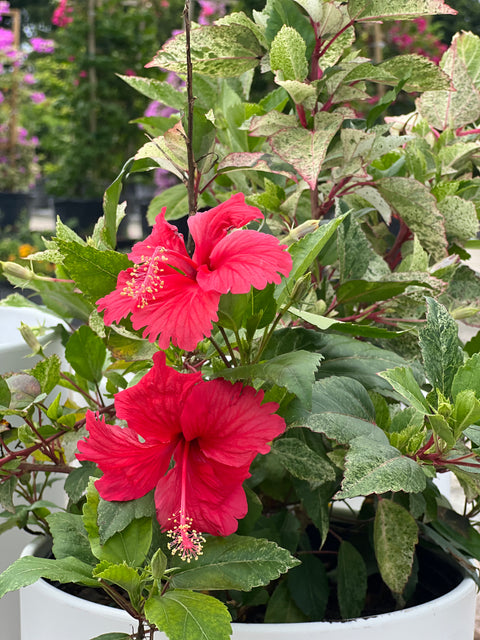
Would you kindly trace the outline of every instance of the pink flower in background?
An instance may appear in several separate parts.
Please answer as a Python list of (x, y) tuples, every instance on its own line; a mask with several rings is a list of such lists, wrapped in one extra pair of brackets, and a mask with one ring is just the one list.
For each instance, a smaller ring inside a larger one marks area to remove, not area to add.
[(4, 49), (12, 47), (14, 42), (14, 35), (12, 30), (0, 27), (0, 49)]
[(36, 80), (32, 73), (25, 73), (23, 77), (23, 79), (24, 83), (28, 85), (32, 85), (36, 83)]
[(30, 94), (31, 101), (32, 100), (35, 104), (39, 104), (43, 103), (46, 99), (46, 95), (42, 92), (34, 92)]
[(292, 265), (291, 256), (275, 237), (258, 231), (241, 229), (250, 222), (264, 217), (258, 208), (244, 204), (244, 194), (238, 193), (225, 202), (212, 209), (192, 215), (188, 221), (189, 231), (196, 245), (192, 258), (188, 255), (183, 238), (175, 227), (165, 220), (165, 207), (157, 217), (151, 233), (145, 240), (135, 244), (129, 256), (134, 266), (118, 274), (116, 289), (96, 303), (99, 311), (105, 311), (104, 320), (107, 325), (118, 322), (130, 314), (134, 330), (145, 328), (142, 336), (153, 342), (158, 339), (160, 349), (168, 349), (170, 342), (182, 349), (193, 350), (202, 339), (210, 336), (213, 322), (218, 319), (217, 312), (221, 295), (228, 292), (235, 294), (246, 293), (253, 287), (261, 291), (270, 283), (280, 283), (281, 275), (288, 276)]
[(79, 73), (79, 77), (82, 78), (86, 78), (88, 76), (88, 72), (85, 70), (81, 70)]
[(136, 74), (134, 70), (129, 68), (124, 71), (124, 75), (129, 76), (135, 76)]
[(4, 0), (0, 1), (0, 15), (3, 15), (9, 12), (10, 10), (10, 6), (9, 2), (8, 2)]
[(34, 51), (38, 53), (52, 53), (54, 50), (54, 41), (51, 39), (46, 39), (39, 37), (34, 37), (30, 39), (30, 43)]
[(419, 33), (424, 33), (427, 27), (427, 21), (425, 17), (421, 17), (413, 19), (413, 23), (416, 24)]
[(115, 407), (118, 418), (127, 421), (127, 428), (107, 424), (89, 410), (87, 417), (88, 439), (79, 441), (77, 459), (94, 461), (105, 475), (94, 483), (103, 499), (122, 501), (136, 499), (154, 489), (157, 517), (162, 529), (169, 532), (172, 552), (187, 560), (194, 558), (200, 553), (203, 540), (201, 533), (226, 536), (237, 530), (239, 520), (247, 514), (247, 502), (242, 483), (249, 475), (249, 466), (258, 453), (268, 453), (271, 441), (285, 431), (285, 421), (275, 413), (279, 406), (273, 402), (262, 404), (264, 393), (238, 382), (234, 384), (222, 379), (203, 381), (200, 373), (183, 374), (165, 365), (165, 354), (158, 352), (153, 356), (154, 366), (136, 385), (115, 395)]
[(59, 4), (53, 13), (52, 18), (52, 24), (53, 24), (59, 27), (64, 27), (71, 23), (73, 19), (70, 14), (73, 12), (73, 7), (69, 7), (67, 4), (67, 0), (60, 0)]
[(5, 98), (3, 93), (0, 90), (0, 104), (4, 102)]

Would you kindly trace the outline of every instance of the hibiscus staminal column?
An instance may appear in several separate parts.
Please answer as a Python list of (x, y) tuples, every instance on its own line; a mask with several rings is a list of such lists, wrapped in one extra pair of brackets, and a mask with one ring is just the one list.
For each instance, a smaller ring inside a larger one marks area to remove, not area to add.
[(189, 562), (202, 554), (202, 546), (205, 541), (204, 537), (192, 527), (194, 521), (186, 515), (186, 503), (187, 475), (188, 455), (190, 444), (187, 440), (184, 445), (182, 460), (181, 491), (181, 503), (180, 510), (170, 518), (172, 527), (166, 534), (172, 539), (168, 546), (173, 555), (178, 554), (181, 559)]

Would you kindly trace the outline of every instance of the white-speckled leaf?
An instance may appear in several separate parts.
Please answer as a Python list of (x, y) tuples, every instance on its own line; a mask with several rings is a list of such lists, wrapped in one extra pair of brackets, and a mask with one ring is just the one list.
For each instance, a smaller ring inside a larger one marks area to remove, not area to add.
[(448, 6), (441, 0), (349, 0), (348, 5), (348, 10), (351, 17), (363, 20), (382, 18), (410, 19), (411, 18), (425, 15), (446, 14), (454, 15), (458, 12)]
[(447, 244), (443, 219), (438, 209), (436, 200), (427, 187), (414, 179), (398, 177), (379, 179), (377, 186), (380, 193), (385, 199), (397, 212), (411, 230), (417, 237), (422, 246), (433, 258), (436, 263), (445, 257), (447, 252)]
[[(191, 52), (193, 68), (198, 73), (215, 77), (234, 77), (258, 65), (264, 51), (252, 30), (248, 27), (237, 24), (229, 25), (213, 25), (193, 29), (191, 33)], [(181, 73), (186, 72), (185, 35), (183, 32), (166, 42), (147, 67), (158, 67)]]
[(480, 37), (470, 32), (463, 32), (454, 36), (453, 41), (456, 41), (457, 50), (459, 58), (462, 59), (467, 69), (469, 75), (478, 90), (480, 87)]
[(438, 203), (438, 207), (444, 218), (446, 231), (448, 237), (465, 241), (476, 237), (479, 227), (479, 223), (474, 203), (463, 199), (457, 196), (448, 196)]
[(283, 80), (291, 80), (304, 81), (308, 74), (308, 64), (306, 58), (306, 44), (301, 34), (292, 27), (283, 25), (271, 44), (270, 53), (270, 66), (273, 71), (281, 71), (283, 75)]
[(300, 127), (294, 129), (281, 131), (270, 138), (272, 149), (283, 159), (293, 165), (299, 174), (312, 189), (316, 188), (317, 181), (328, 146), (343, 122), (343, 117), (335, 113), (320, 112), (315, 119), (315, 130), (311, 131)]
[(293, 100), (295, 104), (301, 104), (307, 109), (313, 109), (315, 106), (317, 98), (317, 91), (314, 85), (294, 80), (282, 80), (277, 77), (275, 79), (276, 84), (284, 88)]

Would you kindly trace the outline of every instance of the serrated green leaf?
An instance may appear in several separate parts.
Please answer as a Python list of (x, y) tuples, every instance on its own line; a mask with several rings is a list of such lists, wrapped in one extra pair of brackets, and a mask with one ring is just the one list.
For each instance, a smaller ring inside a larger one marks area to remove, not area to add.
[(168, 636), (169, 640), (184, 640), (188, 638), (200, 638), (204, 640), (228, 640), (231, 633), (230, 616), (226, 607), (218, 600), (205, 594), (182, 590), (169, 590), (162, 596), (150, 596), (145, 603), (145, 614), (149, 622), (154, 624)]
[(338, 412), (323, 412), (309, 415), (305, 422), (305, 427), (317, 433), (323, 433), (329, 438), (336, 441), (341, 444), (350, 444), (356, 439), (360, 437), (364, 437), (372, 440), (372, 446), (381, 445), (388, 445), (388, 439), (385, 433), (377, 425), (372, 422)]
[(11, 398), (11, 392), (9, 387), (6, 381), (0, 376), (0, 406), (8, 408), (10, 404)]
[(232, 535), (226, 538), (216, 537), (208, 538), (203, 548), (203, 553), (194, 562), (187, 564), (177, 559), (173, 559), (174, 565), (183, 570), (172, 575), (171, 582), (173, 588), (203, 590), (214, 590), (233, 589), (248, 591), (255, 587), (267, 584), (299, 563), (289, 552), (268, 540), (243, 536)]
[(480, 88), (480, 40), (479, 36), (471, 32), (462, 31), (461, 33), (454, 36), (457, 44), (457, 54), (462, 59), (466, 66), (469, 75), (477, 89)]
[(82, 325), (77, 330), (68, 340), (65, 350), (65, 357), (76, 373), (87, 380), (98, 384), (102, 379), (106, 356), (106, 348), (102, 339), (98, 336), (86, 325)]
[(458, 343), (458, 326), (445, 307), (432, 298), (426, 298), (427, 304), (427, 321), (424, 327), (419, 331), (419, 342), (422, 353), (426, 375), (431, 384), (446, 397), (450, 395), (453, 378), (463, 363), (463, 356)]
[(282, 464), (294, 477), (308, 481), (313, 484), (322, 484), (335, 479), (335, 472), (328, 459), (320, 456), (304, 443), (296, 438), (283, 438), (277, 440), (272, 447), (272, 453), (279, 457)]
[(418, 540), (418, 529), (415, 520), (402, 506), (390, 500), (381, 500), (377, 508), (374, 525), (374, 543), (375, 553), (382, 578), (387, 585), (394, 593), (399, 594), (403, 592), (411, 573), (416, 545)]
[(64, 488), (68, 496), (73, 503), (77, 503), (81, 498), (83, 494), (86, 490), (89, 482), (90, 477), (100, 478), (101, 473), (96, 464), (89, 461), (80, 461), (80, 467), (73, 469), (68, 475), (65, 481)]
[(362, 556), (352, 544), (344, 540), (340, 544), (337, 569), (338, 576), (337, 581), (337, 594), (341, 615), (343, 619), (350, 619), (360, 617), (365, 604), (367, 589), (367, 569)]
[(64, 256), (64, 265), (70, 276), (76, 284), (89, 299), (93, 303), (116, 288), (118, 273), (132, 265), (126, 255), (115, 251), (100, 251), (91, 246), (83, 247), (71, 242), (58, 242), (59, 246)]
[[(39, 362), (35, 366), (31, 371), (32, 375), (40, 382), (43, 391), (48, 394), (52, 392), (55, 387), (58, 383), (60, 378), (60, 372), (61, 362), (58, 355), (55, 354)], [(0, 389), (0, 404), (3, 404), (1, 400), (1, 386)]]
[(378, 373), (378, 375), (387, 380), (400, 395), (407, 399), (410, 404), (422, 413), (430, 413), (430, 408), (410, 368), (404, 367), (397, 367), (397, 368)]
[(291, 80), (304, 81), (308, 74), (308, 64), (306, 58), (306, 45), (305, 41), (296, 29), (287, 25), (283, 25), (271, 44), (270, 51), (270, 64), (273, 71), (281, 70), (284, 80)]
[(155, 507), (152, 492), (143, 497), (135, 500), (121, 502), (117, 501), (107, 501), (100, 499), (98, 506), (98, 525), (100, 538), (100, 542), (103, 544), (114, 534), (121, 531), (132, 522), (137, 519), (144, 518), (153, 518), (155, 515)]
[(103, 562), (98, 564), (93, 573), (95, 577), (105, 580), (118, 586), (123, 589), (128, 593), (133, 605), (137, 605), (140, 596), (142, 585), (142, 581), (136, 569), (125, 564), (112, 564)]
[(81, 515), (63, 512), (56, 512), (49, 515), (47, 519), (53, 540), (52, 550), (56, 559), (71, 557), (75, 557), (87, 564), (94, 566), (97, 563), (91, 551), (90, 545)]
[(8, 478), (0, 483), (0, 505), (9, 512), (13, 514), (15, 513), (15, 508), (13, 502), (13, 497), (18, 480), (18, 477), (13, 476)]
[(401, 294), (410, 286), (429, 286), (424, 283), (417, 281), (407, 281), (403, 282), (393, 281), (388, 282), (380, 281), (350, 280), (340, 285), (337, 290), (337, 302), (340, 304), (359, 304), (357, 303), (371, 304), (375, 302), (387, 300), (395, 297)]
[(63, 583), (77, 583), (92, 587), (98, 587), (98, 581), (92, 577), (92, 567), (76, 558), (51, 559), (39, 558), (31, 556), (26, 556), (18, 559), (3, 572), (0, 576), (0, 598), (6, 593), (34, 583), (40, 578), (44, 578)]
[[(257, 66), (264, 52), (252, 30), (245, 26), (237, 24), (230, 25), (213, 25), (193, 29), (190, 35), (191, 41), (191, 57), (193, 66), (197, 73), (215, 77), (233, 77)], [(186, 69), (185, 54), (185, 34), (181, 33), (168, 41), (146, 67), (158, 67), (179, 73), (185, 73)]]
[(321, 355), (303, 351), (298, 351), (293, 353), (286, 353), (261, 363), (222, 370), (222, 377), (231, 380), (257, 379), (273, 383), (286, 389), (297, 396), (306, 407), (311, 406), (312, 388), (315, 378), (315, 373), (322, 359)]

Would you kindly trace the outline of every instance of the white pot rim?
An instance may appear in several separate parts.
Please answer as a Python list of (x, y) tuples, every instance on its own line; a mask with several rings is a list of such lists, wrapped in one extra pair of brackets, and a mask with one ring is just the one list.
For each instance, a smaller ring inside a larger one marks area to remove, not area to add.
[[(414, 619), (418, 617), (425, 617), (446, 606), (455, 607), (456, 603), (475, 593), (476, 589), (475, 582), (467, 575), (454, 589), (439, 597), (425, 603), (397, 611), (341, 621), (324, 621), (293, 623), (232, 623), (232, 629), (249, 627), (253, 631), (262, 630), (270, 637), (274, 638), (280, 627), (288, 627), (288, 634), (303, 631), (309, 628), (313, 630), (343, 628), (348, 625), (351, 629), (382, 626), (387, 621), (391, 623), (397, 620)], [(54, 599), (84, 611), (85, 614), (103, 611), (111, 616), (118, 616), (118, 620), (125, 619), (131, 620), (130, 615), (123, 610), (92, 602), (73, 595), (55, 587), (41, 578), (37, 584), (40, 589)], [(41, 539), (30, 542), (24, 549), (21, 556), (34, 555), (41, 543)]]

